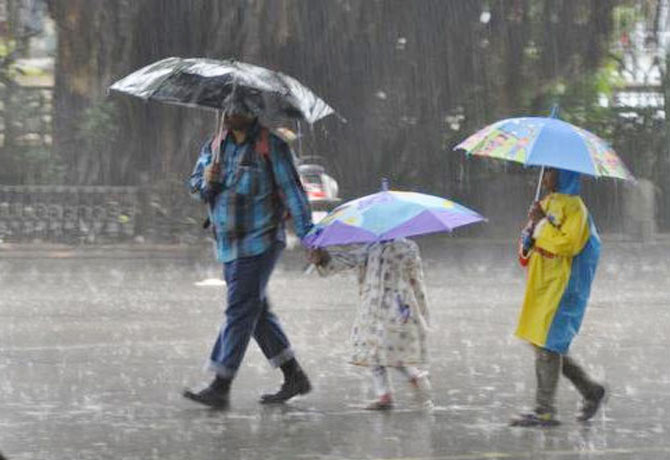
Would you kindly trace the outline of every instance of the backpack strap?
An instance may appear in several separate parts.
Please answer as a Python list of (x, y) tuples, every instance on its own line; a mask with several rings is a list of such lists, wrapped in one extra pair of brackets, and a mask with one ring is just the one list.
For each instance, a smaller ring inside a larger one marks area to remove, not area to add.
[[(256, 152), (268, 162), (269, 166), (270, 175), (272, 179), (274, 192), (273, 193), (276, 203), (280, 203), (282, 193), (277, 184), (272, 167), (270, 153), (270, 130), (262, 126), (254, 146), (254, 151)], [(287, 220), (291, 214), (286, 209), (281, 219), (283, 220)]]
[[(254, 144), (254, 151), (258, 153), (267, 159), (270, 159), (270, 133), (269, 129), (262, 127)], [(211, 149), (214, 159), (220, 159), (220, 154), (221, 144), (227, 137), (229, 132), (228, 130), (222, 129), (217, 132), (211, 142)]]

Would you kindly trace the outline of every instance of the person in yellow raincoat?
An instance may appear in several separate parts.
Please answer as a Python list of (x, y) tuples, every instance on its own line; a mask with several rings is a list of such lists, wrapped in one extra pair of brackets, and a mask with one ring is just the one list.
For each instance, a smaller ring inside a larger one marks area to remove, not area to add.
[(579, 330), (585, 311), (600, 252), (600, 239), (590, 214), (579, 196), (580, 186), (580, 175), (575, 172), (557, 169), (546, 169), (543, 178), (543, 188), (550, 193), (530, 208), (528, 226), (523, 230), (520, 246), (520, 261), (528, 267), (526, 292), (516, 332), (517, 336), (533, 345), (536, 353), (536, 371), (537, 381), (536, 406), (533, 413), (523, 414), (511, 422), (511, 426), (551, 426), (559, 423), (556, 418), (555, 398), (559, 377), (561, 373), (574, 385), (583, 397), (582, 409), (576, 418), (580, 421), (587, 421), (595, 415), (605, 396), (605, 386), (593, 381), (586, 373), (568, 354), (570, 344)]

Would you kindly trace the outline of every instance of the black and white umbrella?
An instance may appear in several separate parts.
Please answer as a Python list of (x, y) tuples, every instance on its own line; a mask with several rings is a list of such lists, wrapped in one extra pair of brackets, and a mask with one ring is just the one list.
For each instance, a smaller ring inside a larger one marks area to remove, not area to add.
[(264, 116), (270, 119), (297, 119), (313, 123), (335, 112), (328, 104), (295, 79), (282, 73), (258, 66), (233, 60), (218, 60), (203, 58), (186, 58), (170, 57), (151, 64), (132, 73), (112, 85), (109, 90), (132, 95), (147, 100), (153, 100), (178, 105), (203, 108), (220, 111), (225, 109), (226, 98), (232, 94), (243, 98), (247, 106), (252, 108), (258, 116)]

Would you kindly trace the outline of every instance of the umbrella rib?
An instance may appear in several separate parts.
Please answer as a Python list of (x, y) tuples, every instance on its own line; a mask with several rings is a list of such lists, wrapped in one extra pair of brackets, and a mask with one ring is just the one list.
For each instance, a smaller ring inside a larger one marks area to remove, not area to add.
[[(163, 78), (157, 80), (157, 87), (151, 91), (149, 95), (145, 97), (134, 95), (145, 101), (150, 99), (164, 83), (166, 81), (172, 76), (172, 72), (167, 72)], [(181, 64), (181, 58), (175, 57), (169, 57), (157, 62), (152, 65), (148, 65), (147, 67), (153, 67), (160, 63), (171, 59), (175, 59), (179, 60), (178, 64)], [(118, 81), (111, 86), (110, 86), (109, 90), (115, 91), (124, 94), (125, 91), (118, 89), (112, 88), (120, 82), (128, 78), (130, 76), (127, 76), (122, 79)]]
[[(590, 139), (586, 135), (582, 135), (582, 133), (577, 130), (578, 133), (582, 139), (586, 146), (589, 153), (588, 157), (592, 165), (594, 173), (594, 177), (601, 177), (601, 174), (600, 174), (596, 164), (594, 156), (590, 153), (590, 149), (588, 149)], [(602, 142), (606, 144), (606, 142), (602, 139), (596, 138), (596, 140), (600, 140)], [(597, 145), (594, 141), (594, 147), (597, 151)]]
[(180, 60), (176, 66), (174, 71), (170, 73), (163, 79), (159, 83), (147, 98), (147, 100), (152, 99), (155, 94), (161, 89), (166, 82), (174, 77), (183, 73), (182, 70), (188, 65), (183, 62), (183, 59), (179, 58)]
[(527, 148), (528, 153), (524, 162), (523, 161), (524, 166), (528, 166), (528, 162), (530, 158), (530, 155), (538, 140), (539, 139), (542, 132), (546, 127), (547, 123), (543, 121), (543, 123), (537, 134), (533, 140), (532, 143), (529, 144)]
[[(181, 75), (188, 75), (185, 70), (191, 67), (189, 63), (182, 61), (179, 66), (175, 67), (175, 71), (168, 76), (168, 78), (164, 79), (149, 98), (155, 95), (162, 86), (166, 82), (170, 79), (175, 79)], [(182, 106), (218, 111), (222, 109), (208, 105), (202, 105), (195, 102), (186, 102), (175, 100), (171, 100), (170, 103)], [(199, 96), (204, 91), (203, 84), (198, 88), (194, 89), (194, 97), (191, 99), (197, 101)], [(232, 71), (232, 78), (233, 92), (238, 85), (238, 74)], [(206, 79), (211, 77), (202, 76), (202, 78)], [(154, 100), (160, 101), (160, 99), (156, 99)]]
[[(595, 159), (592, 154), (591, 155), (590, 153), (590, 151), (588, 156), (593, 168), (594, 173), (594, 177), (599, 177), (601, 176), (598, 169), (596, 164)], [(587, 147), (588, 147), (588, 144), (585, 139), (584, 141), (586, 145), (587, 143)], [(590, 150), (587, 148), (587, 152), (588, 151)]]

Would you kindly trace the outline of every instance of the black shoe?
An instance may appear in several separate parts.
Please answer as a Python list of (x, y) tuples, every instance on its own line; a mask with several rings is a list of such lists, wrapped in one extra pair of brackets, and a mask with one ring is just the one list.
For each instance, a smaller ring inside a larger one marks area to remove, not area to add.
[(211, 385), (200, 391), (193, 391), (189, 389), (184, 390), (182, 394), (184, 397), (191, 400), (215, 409), (227, 409), (229, 406), (229, 385), (219, 385), (216, 380)]
[(554, 415), (550, 413), (541, 414), (535, 413), (525, 413), (511, 420), (509, 425), (512, 427), (552, 427), (560, 425), (560, 421), (556, 419)]
[(278, 392), (274, 394), (265, 394), (261, 396), (260, 403), (267, 404), (282, 403), (297, 395), (303, 395), (309, 393), (311, 390), (311, 385), (305, 373), (301, 370), (296, 372), (290, 377), (286, 379)]
[(597, 412), (605, 400), (608, 393), (605, 387), (599, 384), (591, 397), (584, 399), (583, 405), (579, 414), (576, 419), (581, 422), (589, 421)]

